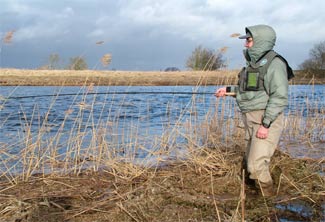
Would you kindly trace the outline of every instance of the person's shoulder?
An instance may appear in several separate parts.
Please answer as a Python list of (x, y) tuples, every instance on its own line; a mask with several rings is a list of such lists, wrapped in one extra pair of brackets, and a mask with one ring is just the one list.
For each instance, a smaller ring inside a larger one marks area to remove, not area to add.
[(280, 67), (286, 67), (286, 63), (284, 59), (283, 61), (283, 57), (276, 56), (271, 62), (270, 64), (270, 68), (275, 67), (273, 68)]
[(286, 59), (281, 56), (276, 56), (271, 63), (270, 66), (271, 69), (275, 71), (273, 72), (282, 72), (287, 74), (285, 75), (289, 81), (291, 79), (295, 76), (293, 71), (292, 69), (286, 60)]
[(286, 64), (281, 58), (277, 57), (275, 57), (270, 64), (267, 71), (268, 75), (267, 73), (268, 76), (273, 76), (272, 79), (275, 76), (287, 76), (285, 75), (278, 75), (278, 73), (285, 73), (287, 72), (287, 68)]

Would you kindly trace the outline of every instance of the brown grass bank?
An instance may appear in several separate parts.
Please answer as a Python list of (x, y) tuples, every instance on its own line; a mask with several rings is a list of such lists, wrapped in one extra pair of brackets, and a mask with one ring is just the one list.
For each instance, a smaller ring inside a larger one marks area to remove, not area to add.
[(59, 85), (75, 86), (88, 84), (101, 85), (124, 85), (128, 86), (145, 85), (149, 86), (156, 85), (207, 85), (230, 84), (235, 83), (237, 76), (237, 71), (224, 71), (202, 72), (187, 71), (179, 72), (140, 71), (102, 71), (86, 70), (82, 71), (62, 70), (31, 70), (9, 69), (2, 69), (0, 72), (0, 85), (28, 85), (32, 86)]
[[(100, 85), (118, 85), (135, 86), (139, 85), (144, 86), (161, 86), (190, 85), (224, 85), (229, 84), (233, 85), (237, 83), (237, 78), (238, 70), (205, 71), (186, 71), (174, 72), (152, 71), (107, 71), (85, 70), (81, 71), (65, 70), (35, 70), (13, 69), (0, 69), (0, 85), (7, 86), (15, 86), (19, 85), (34, 86), (78, 86), (87, 84)], [(293, 84), (325, 84), (325, 79), (318, 79), (307, 77), (297, 70), (295, 79), (290, 82)]]

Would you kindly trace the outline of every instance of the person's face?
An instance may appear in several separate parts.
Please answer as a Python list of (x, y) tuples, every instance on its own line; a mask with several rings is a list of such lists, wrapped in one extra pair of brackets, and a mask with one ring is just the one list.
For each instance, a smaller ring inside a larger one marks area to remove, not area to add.
[(246, 39), (244, 47), (245, 46), (247, 48), (251, 48), (253, 46), (254, 42), (253, 43), (253, 38), (250, 37)]

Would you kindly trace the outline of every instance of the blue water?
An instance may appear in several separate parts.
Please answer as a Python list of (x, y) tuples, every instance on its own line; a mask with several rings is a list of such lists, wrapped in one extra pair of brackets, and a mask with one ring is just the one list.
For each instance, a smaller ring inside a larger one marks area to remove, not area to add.
[[(62, 147), (62, 152), (77, 144), (72, 139), (82, 136), (80, 146), (87, 147), (91, 145), (94, 132), (104, 128), (105, 139), (119, 149), (127, 149), (136, 145), (143, 146), (149, 149), (159, 149), (158, 144), (162, 145), (162, 134), (175, 134), (189, 130), (188, 127), (178, 127), (183, 124), (191, 127), (195, 124), (199, 124), (203, 121), (209, 122), (213, 116), (208, 113), (223, 112), (224, 118), (236, 118), (237, 106), (233, 98), (228, 97), (219, 103), (213, 94), (218, 87), (210, 86), (205, 87), (175, 86), (143, 87), (139, 86), (129, 87), (122, 86), (110, 87), (103, 86), (97, 87), (34, 87), (22, 86), (20, 87), (0, 87), (0, 147), (4, 147), (12, 153), (18, 153), (26, 144), (26, 138), (30, 137), (30, 141), (42, 140), (44, 145), (53, 144), (53, 139), (58, 147)], [(303, 85), (290, 86), (290, 103), (285, 115), (312, 116), (322, 114), (324, 117), (325, 101), (325, 85), (319, 85), (311, 86)], [(187, 138), (180, 136), (174, 138), (169, 135), (166, 144), (178, 146), (187, 142)], [(149, 152), (140, 153), (136, 155), (145, 155)], [(226, 104), (226, 111), (221, 109)]]

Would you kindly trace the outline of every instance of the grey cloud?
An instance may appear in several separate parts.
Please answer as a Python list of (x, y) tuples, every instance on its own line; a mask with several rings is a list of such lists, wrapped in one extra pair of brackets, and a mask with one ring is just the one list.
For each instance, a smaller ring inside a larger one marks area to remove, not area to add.
[[(86, 51), (85, 55), (91, 64), (95, 64), (102, 53), (110, 52), (113, 56), (112, 67), (119, 69), (159, 69), (168, 64), (184, 68), (185, 60), (197, 45), (217, 49), (227, 45), (230, 49), (226, 55), (229, 59), (230, 67), (237, 68), (243, 60), (241, 53), (242, 44), (239, 40), (229, 38), (230, 34), (237, 32), (244, 32), (244, 26), (265, 23), (274, 27), (278, 35), (277, 50), (291, 57), (295, 64), (301, 63), (306, 57), (306, 53), (314, 44), (324, 40), (325, 31), (322, 27), (325, 16), (321, 9), (325, 7), (323, 0), (311, 1), (303, 0), (298, 2), (291, 0), (284, 2), (279, 0), (271, 1), (264, 0), (260, 1), (254, 0), (248, 4), (238, 0), (233, 1), (225, 0), (181, 0), (177, 1), (169, 0), (108, 0), (98, 0), (88, 1), (84, 0), (56, 1), (30, 0), (2, 0), (0, 11), (0, 33), (1, 37), (7, 30), (16, 30), (13, 44), (2, 51), (2, 64), (21, 66), (27, 59), (19, 59), (13, 62), (13, 57), (29, 57), (29, 66), (35, 67), (52, 52), (59, 52), (66, 60), (71, 56), (75, 56)], [(106, 43), (99, 48), (94, 47), (96, 41), (104, 40)], [(172, 64), (175, 60), (178, 64)]]

